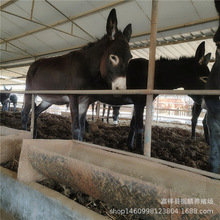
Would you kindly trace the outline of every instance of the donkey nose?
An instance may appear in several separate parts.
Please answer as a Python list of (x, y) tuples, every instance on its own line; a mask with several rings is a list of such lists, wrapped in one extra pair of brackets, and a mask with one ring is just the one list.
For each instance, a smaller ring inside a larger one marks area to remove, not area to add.
[(112, 90), (126, 89), (126, 77), (119, 77), (115, 79), (112, 83)]

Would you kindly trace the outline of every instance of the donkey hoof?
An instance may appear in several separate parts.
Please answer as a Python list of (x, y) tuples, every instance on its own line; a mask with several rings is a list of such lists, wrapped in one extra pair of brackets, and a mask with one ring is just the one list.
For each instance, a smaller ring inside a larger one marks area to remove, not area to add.
[(133, 144), (127, 143), (127, 146), (130, 151), (133, 151), (134, 149), (134, 148)]
[(192, 141), (193, 140), (196, 140), (196, 136), (192, 135), (194, 136), (191, 136)]

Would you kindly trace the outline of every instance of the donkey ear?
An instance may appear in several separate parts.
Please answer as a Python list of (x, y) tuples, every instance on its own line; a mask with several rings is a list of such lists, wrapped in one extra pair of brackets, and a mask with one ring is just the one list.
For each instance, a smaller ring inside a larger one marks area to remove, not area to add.
[(13, 90), (12, 89), (12, 87), (9, 89), (7, 89), (4, 85), (4, 90), (9, 91)]
[(196, 51), (195, 58), (198, 62), (201, 62), (201, 60), (204, 56), (205, 52), (205, 41), (203, 41), (198, 47)]
[(131, 37), (132, 31), (132, 25), (130, 24), (128, 24), (125, 28), (123, 32), (123, 34), (125, 38), (126, 41), (129, 42)]
[(200, 64), (203, 64), (208, 65), (209, 62), (211, 58), (211, 53), (206, 54), (203, 58), (202, 56), (202, 59), (200, 60)]
[(117, 27), (117, 23), (116, 10), (114, 9), (112, 9), (108, 17), (107, 22), (106, 29), (107, 33), (112, 41), (113, 40), (115, 39), (115, 36), (118, 30)]

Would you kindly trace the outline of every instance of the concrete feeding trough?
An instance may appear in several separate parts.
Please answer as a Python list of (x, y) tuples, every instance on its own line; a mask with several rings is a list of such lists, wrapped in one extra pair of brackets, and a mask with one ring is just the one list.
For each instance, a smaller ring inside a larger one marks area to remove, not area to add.
[(1, 164), (19, 157), (23, 140), (24, 139), (31, 139), (31, 133), (27, 131), (20, 130), (9, 128), (4, 126), (0, 126), (0, 137), (1, 141), (0, 148), (0, 162)]
[(32, 219), (36, 218), (51, 219), (106, 219), (106, 217), (100, 215), (84, 207), (65, 197), (59, 193), (40, 185), (36, 181), (50, 178), (61, 184), (64, 184), (105, 202), (111, 207), (115, 207), (116, 210), (127, 211), (132, 209), (144, 219), (177, 219), (187, 215), (192, 218), (203, 212), (204, 219), (211, 219), (219, 216), (220, 210), (220, 177), (219, 175), (152, 158), (147, 158), (143, 156), (109, 148), (72, 140), (43, 140), (23, 139), (19, 163), (18, 175), (1, 167), (1, 185), (2, 199), (1, 203), (2, 209), (16, 217)]
[[(27, 219), (45, 219), (43, 220), (60, 219), (71, 220), (76, 219), (76, 220), (80, 219), (103, 220), (108, 218), (103, 216), (96, 213), (55, 191), (45, 187), (33, 181), (26, 183), (22, 183), (17, 180), (17, 173), (7, 169), (0, 167), (0, 182), (1, 202), (0, 206), (1, 210), (1, 219), (4, 220)], [(5, 163), (14, 159), (20, 157), (21, 150), (22, 144), (25, 139), (31, 139), (31, 133), (22, 130), (12, 129), (7, 127), (1, 126), (0, 129), (0, 154), (0, 158), (1, 164)]]
[[(147, 159), (143, 156), (138, 155), (82, 142), (70, 140), (24, 140), (20, 160), (18, 172), (18, 180), (22, 182), (27, 182), (41, 180), (49, 178), (78, 190), (105, 202), (110, 206), (114, 206), (121, 210), (134, 209), (165, 210), (179, 210), (178, 214), (174, 213), (164, 212), (159, 215), (152, 214), (147, 211), (143, 216), (143, 212), (140, 217), (148, 219), (150, 217), (157, 219), (168, 217), (168, 220), (174, 214), (180, 216), (184, 215), (186, 210), (190, 209), (197, 210), (213, 210), (208, 213), (208, 218), (212, 217), (220, 213), (220, 181), (206, 177), (210, 175), (219, 178), (219, 175), (211, 174), (207, 172), (189, 168), (190, 171), (183, 170), (184, 166), (175, 167), (174, 163), (161, 164), (161, 161), (156, 159)], [(188, 204), (170, 202), (168, 203), (162, 201), (183, 201), (184, 199), (188, 201), (204, 201), (205, 198), (208, 202), (191, 202)]]
[[(52, 220), (50, 219), (79, 220), (103, 220), (107, 218), (98, 214), (71, 200), (59, 193), (55, 191), (45, 187), (35, 182), (30, 182), (26, 184), (17, 181), (17, 175), (16, 173), (2, 167), (0, 169), (0, 174), (1, 182), (0, 186), (1, 194), (1, 208), (4, 212), (8, 213), (13, 217), (15, 217), (11, 219), (28, 219), (30, 220), (35, 219)], [(2, 220), (9, 220), (8, 218)]]

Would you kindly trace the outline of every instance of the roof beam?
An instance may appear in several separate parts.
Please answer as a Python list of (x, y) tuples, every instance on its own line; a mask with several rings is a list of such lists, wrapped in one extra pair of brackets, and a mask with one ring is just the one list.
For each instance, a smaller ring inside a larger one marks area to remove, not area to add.
[(32, 0), (32, 5), (30, 19), (32, 20), (33, 17), (34, 7), (35, 0)]
[(29, 53), (25, 50), (24, 50), (10, 42), (6, 42), (4, 39), (0, 38), (1, 40), (7, 44), (9, 44), (14, 47), (23, 52), (26, 54), (27, 54), (33, 58), (36, 58), (31, 54)]
[(10, 75), (10, 73), (18, 75), (18, 76), (15, 77), (18, 78), (26, 78), (26, 74), (17, 72), (10, 69), (6, 69), (3, 71), (7, 73), (7, 71)]
[[(47, 0), (44, 1), (46, 2), (57, 11), (72, 23), (72, 26), (74, 24), (76, 26), (85, 33), (95, 40), (96, 38), (95, 37), (91, 35), (86, 31), (78, 25), (72, 20), (62, 12), (50, 2)], [(71, 30), (71, 34), (73, 34), (73, 27)]]
[[(173, 45), (181, 43), (190, 42), (199, 40), (203, 40), (212, 38), (212, 36), (208, 36), (206, 37), (198, 37), (190, 39), (181, 40), (165, 42), (166, 43), (161, 43), (157, 42), (157, 47), (169, 45)], [(69, 48), (57, 51), (52, 51), (48, 53), (37, 54), (34, 56), (36, 60), (37, 59), (41, 57), (44, 57), (53, 55), (57, 54), (71, 51), (79, 49), (85, 45), (82, 45), (78, 47)], [(8, 63), (25, 61), (26, 60), (30, 60), (31, 58), (30, 56), (26, 56), (26, 57), (19, 58), (17, 59), (13, 59), (7, 60), (1, 63), (1, 64), (5, 65)], [(30, 65), (33, 61), (33, 60), (31, 61), (24, 64), (26, 65), (22, 64), (13, 64), (5, 66), (0, 66), (0, 69), (4, 69), (19, 66), (25, 66)], [(144, 46), (134, 47), (132, 47), (131, 50), (135, 50), (140, 49), (149, 48), (149, 44), (148, 44)]]
[[(197, 25), (210, 22), (217, 21), (218, 21), (219, 17), (217, 16), (207, 19), (199, 20), (192, 22), (191, 22), (184, 24), (173, 26), (161, 29), (158, 29), (158, 33), (162, 32), (167, 31), (183, 28), (184, 28)], [(137, 37), (148, 35), (150, 35), (150, 30), (149, 32), (145, 32), (132, 35), (132, 38)]]
[[(19, 66), (25, 66), (30, 65), (35, 59), (43, 57), (54, 55), (56, 54), (63, 53), (79, 49), (84, 46), (86, 45), (80, 45), (80, 46), (69, 48), (67, 48), (62, 50), (47, 52), (49, 53), (36, 54), (34, 57), (34, 60), (33, 60), (30, 62), (26, 63), (26, 65), (20, 64), (22, 65), (18, 64), (14, 65), (13, 64), (9, 66), (17, 67), (16, 66), (16, 65)], [(13, 59), (7, 60), (3, 62), (0, 63), (4, 65), (6, 65), (4, 64), (15, 62), (19, 62), (27, 60), (31, 60), (33, 57), (31, 56), (28, 56), (20, 58), (16, 59)], [(4, 66), (0, 66), (0, 69), (5, 69), (5, 67)], [(7, 68), (12, 68), (8, 66)]]
[(0, 9), (3, 9), (9, 6), (19, 0), (10, 0), (6, 2), (1, 5), (0, 4)]
[[(209, 39), (213, 37), (214, 36), (208, 36), (206, 37), (194, 37), (191, 39), (178, 40), (176, 41), (177, 40), (171, 41), (165, 41), (165, 43), (161, 43), (157, 42), (157, 47), (169, 45), (173, 45), (183, 43), (195, 41)], [(140, 49), (149, 48), (149, 43), (148, 45), (141, 47), (134, 47), (130, 49), (132, 50)]]
[[(52, 29), (56, 31), (58, 31), (71, 36), (84, 40), (88, 42), (88, 40), (81, 37), (64, 31), (53, 27), (49, 26), (37, 21), (31, 20), (25, 17), (23, 17), (19, 15), (3, 10), (0, 10), (2, 12), (13, 16), (27, 21), (30, 22), (40, 25), (45, 27), (45, 29)], [(23, 36), (27, 36), (31, 34), (35, 33), (35, 31), (30, 31), (32, 32), (29, 32), (19, 36), (11, 38), (12, 39), (4, 39), (4, 41), (1, 41), (0, 44), (1, 44), (5, 42), (9, 42), (16, 39), (21, 38), (20, 36), (25, 37)]]
[[(80, 14), (58, 22), (50, 25), (46, 25), (39, 23), (45, 27), (41, 28), (32, 31), (28, 33), (22, 34), (8, 39), (4, 39), (8, 42), (17, 39), (27, 36), (31, 34), (37, 33), (45, 30), (49, 28), (54, 29), (58, 31), (61, 31), (61, 30), (53, 27), (55, 27), (62, 24), (69, 22), (69, 19), (72, 20), (79, 19), (77, 18), (85, 17), (92, 14), (96, 13), (98, 11), (104, 10), (113, 6), (118, 5), (122, 3), (126, 3), (126, 1), (124, 0), (120, 0), (113, 3), (108, 4), (104, 6), (91, 10), (84, 13)], [(25, 18), (26, 20), (34, 22), (35, 21)], [(6, 13), (10, 13), (9, 12), (1, 10), (2, 11)], [(5, 43), (1, 41), (0, 44)], [(69, 33), (65, 32), (67, 34), (72, 35)], [(62, 31), (63, 32), (65, 31)]]

